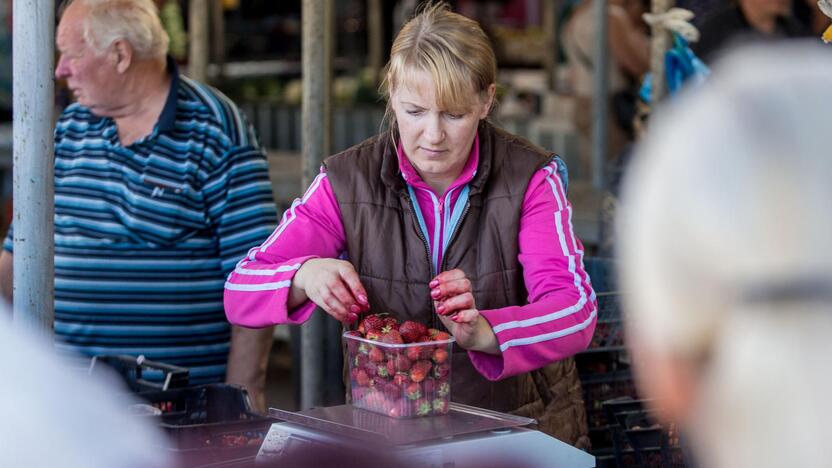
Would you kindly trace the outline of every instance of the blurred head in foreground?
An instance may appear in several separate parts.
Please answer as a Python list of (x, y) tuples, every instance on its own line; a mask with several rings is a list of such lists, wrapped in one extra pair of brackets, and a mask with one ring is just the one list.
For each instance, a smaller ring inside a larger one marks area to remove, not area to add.
[(825, 447), (832, 436), (829, 364), (832, 356), (832, 160), (828, 128), (832, 89), (832, 54), (821, 46), (798, 43), (738, 50), (716, 66), (710, 83), (674, 101), (651, 120), (651, 129), (625, 183), (619, 220), (620, 272), (628, 318), (628, 340), (632, 350), (641, 394), (653, 399), (663, 418), (681, 423), (702, 466), (713, 467), (822, 466), (829, 463)]

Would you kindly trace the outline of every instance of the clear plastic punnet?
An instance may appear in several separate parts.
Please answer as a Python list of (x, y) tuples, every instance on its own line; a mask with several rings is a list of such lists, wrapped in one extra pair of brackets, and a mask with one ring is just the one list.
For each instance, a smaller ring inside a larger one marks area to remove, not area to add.
[(351, 389), (351, 398), (353, 406), (397, 418), (405, 418), (443, 415), (448, 412), (451, 393), (451, 356), (454, 338), (443, 340), (401, 344), (390, 344), (362, 338), (355, 332), (346, 331), (343, 335), (343, 341), (347, 351)]

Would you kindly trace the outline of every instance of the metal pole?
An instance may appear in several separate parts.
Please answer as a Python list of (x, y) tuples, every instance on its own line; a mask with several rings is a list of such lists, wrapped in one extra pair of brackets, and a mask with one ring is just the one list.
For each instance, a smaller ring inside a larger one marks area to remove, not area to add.
[(379, 80), (382, 67), (383, 55), (383, 30), (382, 7), (381, 0), (368, 0), (367, 5), (367, 11), (368, 33), (367, 37), (368, 43), (368, 65), (372, 72), (374, 80)]
[[(331, 71), (327, 65), (327, 56), (331, 49), (327, 44), (327, 34), (331, 35), (331, 21), (327, 19), (327, 15), (331, 14), (332, 0), (302, 0), (302, 65), (303, 71), (302, 84), (303, 88), (302, 111), (302, 145), (303, 185), (307, 187), (319, 171), (321, 162), (328, 151), (330, 124), (328, 116), (328, 86), (330, 79), (326, 72)], [(323, 401), (323, 384), (324, 358), (325, 314), (321, 310), (317, 310), (301, 328), (301, 408), (306, 409), (321, 405)]]
[(608, 148), (608, 56), (609, 52), (608, 27), (608, 0), (594, 0), (594, 7), (596, 38), (594, 57), (593, 96), (592, 107), (592, 184), (595, 189), (600, 190), (604, 188), (604, 177), (606, 157)]
[[(651, 72), (652, 78), (651, 103), (658, 103), (667, 94), (665, 75), (665, 54), (670, 47), (671, 41), (671, 33), (665, 28), (657, 24), (652, 26), (651, 31)], [(664, 13), (671, 8), (674, 4), (673, 0), (652, 0), (652, 14), (660, 14)]]
[(14, 229), (13, 284), (14, 322), (44, 334), (51, 335), (54, 321), (54, 174), (53, 160), (54, 90), (54, 31), (55, 17), (54, 0), (13, 0), (13, 171)]
[(200, 82), (205, 82), (207, 78), (207, 70), (209, 54), (209, 28), (208, 26), (210, 10), (208, 0), (190, 0), (189, 6), (188, 35), (189, 48), (188, 65), (188, 76)]

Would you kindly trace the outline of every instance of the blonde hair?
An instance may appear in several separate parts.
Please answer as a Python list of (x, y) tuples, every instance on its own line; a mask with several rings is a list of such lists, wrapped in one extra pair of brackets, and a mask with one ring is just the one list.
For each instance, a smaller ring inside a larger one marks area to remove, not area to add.
[(832, 405), (827, 396), (832, 377), (826, 370), (832, 351), (832, 219), (830, 213), (832, 161), (827, 130), (832, 70), (827, 50), (817, 45), (796, 43), (744, 49), (716, 64), (710, 83), (660, 109), (645, 143), (630, 167), (619, 213), (620, 278), (624, 288), (630, 341), (644, 350), (696, 365), (698, 373), (689, 432), (704, 466), (724, 467), (819, 466), (829, 464), (823, 449), (832, 435), (826, 416), (832, 413)]
[(409, 75), (416, 71), (423, 71), (430, 74), (436, 87), (437, 103), (441, 109), (452, 110), (467, 109), (479, 99), (486, 98), (489, 86), (496, 83), (496, 58), (488, 38), (477, 22), (462, 15), (452, 12), (446, 2), (428, 4), (403, 26), (392, 45), (389, 61), (384, 70), (384, 78), (380, 87), (380, 92), (387, 102), (385, 121), (390, 128), (395, 128), (395, 118), (390, 105), (390, 95), (398, 86), (407, 85)]
[(85, 41), (96, 53), (101, 53), (115, 41), (121, 39), (128, 41), (138, 58), (156, 58), (163, 57), (167, 54), (169, 45), (169, 37), (162, 25), (159, 17), (158, 10), (153, 0), (70, 0), (61, 6), (64, 10), (69, 4), (77, 2), (83, 5), (89, 9), (82, 22), (82, 33)]

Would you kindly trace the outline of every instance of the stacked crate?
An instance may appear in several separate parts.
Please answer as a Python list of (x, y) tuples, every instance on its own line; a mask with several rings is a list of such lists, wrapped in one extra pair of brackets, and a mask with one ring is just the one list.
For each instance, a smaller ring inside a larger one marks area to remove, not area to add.
[(637, 395), (626, 345), (620, 299), (620, 295), (614, 275), (614, 263), (609, 258), (585, 258), (585, 267), (592, 281), (598, 302), (598, 316), (596, 329), (588, 349), (575, 357), (581, 380), (593, 455), (597, 457), (597, 467), (682, 468), (686, 466), (675, 427), (666, 428), (655, 423), (644, 403)]

